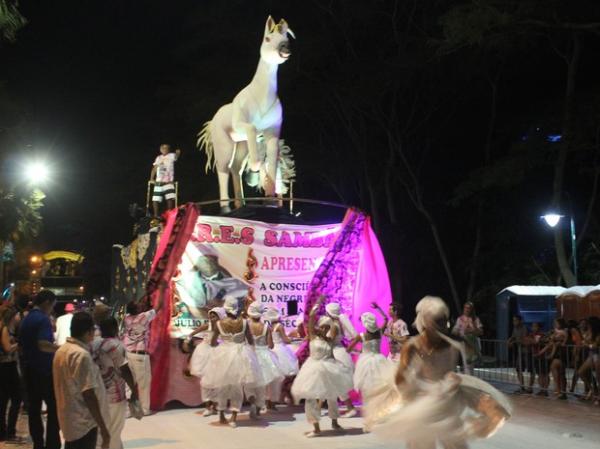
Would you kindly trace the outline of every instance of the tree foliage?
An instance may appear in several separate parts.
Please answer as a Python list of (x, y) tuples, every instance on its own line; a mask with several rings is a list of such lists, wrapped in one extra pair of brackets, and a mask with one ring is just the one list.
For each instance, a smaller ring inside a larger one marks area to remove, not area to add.
[(15, 41), (17, 32), (27, 24), (27, 20), (21, 15), (18, 9), (19, 4), (18, 0), (0, 0), (0, 38), (4, 38), (6, 40), (11, 42)]

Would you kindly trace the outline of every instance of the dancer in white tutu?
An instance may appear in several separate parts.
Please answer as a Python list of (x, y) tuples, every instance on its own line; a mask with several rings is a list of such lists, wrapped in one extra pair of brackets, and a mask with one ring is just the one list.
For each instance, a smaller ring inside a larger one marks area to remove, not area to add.
[(228, 423), (225, 417), (225, 412), (229, 401), (232, 414), (228, 424), (232, 427), (237, 427), (237, 416), (242, 406), (244, 395), (250, 403), (250, 416), (255, 419), (257, 411), (255, 401), (256, 391), (265, 386), (254, 348), (254, 340), (246, 320), (238, 316), (238, 302), (236, 298), (226, 296), (224, 306), (226, 317), (216, 323), (212, 339), (211, 345), (216, 347), (213, 351), (208, 364), (203, 371), (202, 381), (205, 388), (216, 390), (217, 406), (222, 424)]
[(250, 318), (249, 326), (255, 341), (256, 354), (261, 371), (265, 387), (259, 388), (255, 391), (256, 395), (257, 415), (265, 408), (265, 399), (268, 410), (274, 410), (274, 403), (278, 400), (283, 380), (285, 376), (279, 365), (278, 357), (272, 349), (274, 347), (271, 329), (268, 323), (261, 322), (264, 309), (261, 303), (256, 301), (251, 303), (248, 307), (247, 313)]
[(311, 309), (307, 329), (310, 342), (310, 355), (301, 368), (292, 386), (291, 392), (296, 401), (305, 400), (305, 411), (308, 422), (313, 425), (313, 431), (306, 433), (308, 437), (318, 436), (321, 432), (319, 421), (321, 413), (320, 406), (320, 401), (327, 401), (328, 409), (328, 415), (332, 422), (333, 429), (342, 430), (338, 423), (339, 413), (336, 399), (352, 389), (352, 371), (346, 366), (333, 357), (332, 344), (336, 337), (337, 327), (333, 325), (332, 319), (327, 316), (321, 317), (317, 326), (315, 326), (316, 314), (319, 309), (324, 297), (320, 297), (315, 306)]
[[(325, 308), (327, 316), (332, 319), (333, 325), (336, 328), (335, 337), (332, 342), (333, 346), (333, 354), (334, 358), (343, 364), (353, 373), (354, 365), (351, 355), (347, 351), (343, 343), (344, 338), (351, 340), (357, 336), (357, 333), (347, 316), (341, 312), (341, 306), (337, 303), (328, 303)], [(356, 416), (357, 411), (350, 398), (350, 391), (353, 389), (351, 388), (339, 398), (346, 404), (346, 411), (342, 417), (348, 418)]]
[(278, 310), (274, 308), (269, 308), (262, 317), (271, 324), (271, 328), (273, 335), (273, 349), (279, 361), (279, 365), (285, 377), (282, 384), (277, 398), (277, 402), (282, 401), (288, 404), (294, 403), (294, 399), (290, 391), (294, 378), (300, 369), (295, 350), (290, 345), (292, 341), (285, 331), (285, 327), (281, 323), (281, 317)]
[[(188, 343), (191, 343), (195, 336), (202, 339), (201, 343), (196, 345), (189, 364), (191, 374), (202, 379), (204, 371), (210, 362), (210, 358), (213, 353), (215, 348), (211, 345), (214, 330), (218, 321), (226, 317), (225, 309), (221, 307), (217, 307), (210, 310), (208, 314), (209, 321), (193, 330), (188, 337)], [(202, 416), (209, 416), (217, 413), (216, 390), (208, 388), (204, 386), (204, 382), (201, 383), (202, 393), (202, 398), (207, 406)]]
[(273, 308), (269, 308), (264, 314), (264, 319), (270, 323), (272, 331), (272, 336), (274, 345), (273, 349), (278, 358), (280, 367), (286, 377), (295, 376), (299, 370), (298, 360), (293, 350), (288, 346), (291, 342), (291, 340), (286, 333), (284, 326), (280, 322), (281, 317), (278, 311)]
[(393, 363), (384, 356), (381, 352), (381, 343), (382, 335), (386, 328), (387, 322), (387, 318), (385, 314), (376, 303), (372, 303), (373, 308), (379, 312), (384, 319), (383, 326), (378, 326), (376, 318), (374, 314), (370, 312), (366, 312), (361, 315), (361, 322), (365, 328), (365, 332), (358, 335), (352, 341), (347, 350), (350, 353), (357, 344), (362, 343), (362, 351), (356, 364), (353, 380), (355, 389), (359, 390), (364, 398), (373, 388), (381, 385), (389, 374)]
[(446, 449), (466, 449), (470, 439), (488, 437), (501, 427), (511, 413), (511, 407), (504, 395), (485, 382), (471, 376), (453, 373), (460, 355), (464, 356), (464, 346), (447, 336), (449, 309), (439, 297), (425, 297), (416, 306), (417, 317), (415, 323), (419, 334), (403, 346), (400, 362), (395, 374), (391, 373), (388, 381), (370, 392), (366, 401), (366, 423), (377, 435), (394, 441), (405, 440), (409, 449), (435, 449), (438, 442)]

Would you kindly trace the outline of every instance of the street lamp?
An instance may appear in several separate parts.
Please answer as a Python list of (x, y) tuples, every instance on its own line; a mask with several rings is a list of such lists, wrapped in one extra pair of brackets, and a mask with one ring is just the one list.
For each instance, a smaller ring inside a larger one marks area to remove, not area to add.
[(29, 163), (25, 167), (25, 175), (30, 184), (34, 184), (36, 185), (45, 183), (49, 179), (50, 171), (47, 165), (41, 161), (34, 161)]
[[(573, 272), (576, 285), (578, 282), (577, 250), (576, 233), (575, 223), (572, 216), (570, 216), (570, 228), (571, 242), (572, 256)], [(554, 213), (548, 213), (541, 217), (545, 221), (547, 225), (553, 228), (557, 226), (561, 219), (566, 216)]]

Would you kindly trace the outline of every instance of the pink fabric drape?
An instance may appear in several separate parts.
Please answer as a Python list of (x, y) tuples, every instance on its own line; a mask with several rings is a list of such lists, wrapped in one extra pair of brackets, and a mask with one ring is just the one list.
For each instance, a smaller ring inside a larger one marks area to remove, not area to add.
[[(305, 311), (304, 322), (307, 323), (310, 310), (321, 293), (327, 297), (326, 302), (339, 302), (343, 312), (349, 316), (354, 326), (358, 331), (362, 330), (360, 315), (366, 311), (374, 312), (370, 303), (375, 302), (386, 312), (391, 300), (391, 292), (387, 269), (379, 244), (370, 224), (370, 219), (362, 212), (355, 209), (349, 209), (344, 218), (340, 232), (325, 256), (323, 261), (317, 270), (310, 284), (305, 305)], [(308, 355), (308, 346), (305, 341), (298, 350), (297, 354), (302, 364)], [(385, 341), (384, 350), (388, 347)]]
[(147, 294), (153, 304), (158, 300), (160, 283), (166, 283), (165, 301), (155, 320), (152, 322), (149, 349), (151, 356), (152, 381), (151, 386), (151, 409), (156, 410), (162, 409), (168, 400), (166, 394), (170, 379), (169, 378), (170, 350), (171, 346), (169, 325), (171, 320), (172, 295), (169, 285), (169, 281), (174, 274), (176, 269), (194, 229), (199, 213), (195, 205), (190, 203), (167, 213), (167, 220), (152, 265), (147, 286)]
[[(388, 272), (384, 257), (379, 243), (371, 226), (371, 221), (368, 217), (362, 231), (361, 250), (361, 259), (357, 276), (352, 319), (355, 328), (362, 329), (362, 325), (360, 319), (361, 314), (368, 311), (374, 313), (378, 318), (378, 324), (383, 324), (379, 315), (371, 306), (371, 302), (376, 302), (383, 310), (387, 315), (389, 305), (392, 301), (392, 296)], [(386, 337), (382, 341), (382, 353), (388, 354), (388, 343)]]

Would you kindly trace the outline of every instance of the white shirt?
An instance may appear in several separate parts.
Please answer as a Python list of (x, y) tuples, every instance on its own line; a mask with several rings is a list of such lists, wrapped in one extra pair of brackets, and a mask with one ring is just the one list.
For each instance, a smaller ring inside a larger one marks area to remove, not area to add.
[(53, 378), (56, 402), (56, 406), (60, 428), (66, 441), (69, 442), (77, 440), (83, 437), (90, 431), (98, 426), (83, 398), (83, 392), (93, 390), (97, 398), (102, 416), (107, 424), (109, 415), (105, 388), (99, 368), (94, 362), (88, 346), (76, 339), (68, 338), (66, 343), (56, 351), (53, 363)]
[(70, 328), (73, 315), (72, 313), (68, 313), (61, 316), (56, 320), (56, 344), (60, 346), (64, 344), (67, 340), (67, 338), (71, 336)]
[(176, 153), (169, 153), (165, 155), (162, 154), (157, 157), (153, 165), (157, 167), (156, 176), (156, 182), (165, 183), (169, 183), (174, 181), (174, 163), (176, 159)]

